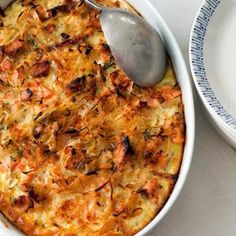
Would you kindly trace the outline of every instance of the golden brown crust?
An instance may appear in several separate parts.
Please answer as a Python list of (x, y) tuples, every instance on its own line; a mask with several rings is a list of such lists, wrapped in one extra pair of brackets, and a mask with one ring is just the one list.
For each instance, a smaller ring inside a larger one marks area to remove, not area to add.
[[(185, 137), (183, 108), (180, 90), (170, 64), (163, 81), (152, 88), (140, 88), (134, 84), (116, 64), (102, 32), (98, 13), (85, 5), (82, 1), (60, 0), (48, 1), (44, 0), (24, 1), (16, 0), (5, 12), (6, 16), (2, 18), (3, 26), (0, 30), (0, 191), (0, 211), (17, 227), (28, 235), (52, 236), (103, 235), (134, 235), (150, 222), (162, 208), (172, 192), (181, 163)], [(134, 12), (124, 1), (102, 0), (101, 3), (109, 6), (122, 7)]]

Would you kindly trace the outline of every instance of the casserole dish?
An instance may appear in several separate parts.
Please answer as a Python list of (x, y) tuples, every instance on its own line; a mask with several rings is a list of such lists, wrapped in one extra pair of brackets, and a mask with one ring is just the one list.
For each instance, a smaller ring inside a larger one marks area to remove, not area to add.
[[(137, 235), (144, 235), (154, 228), (154, 227), (160, 220), (165, 214), (173, 203), (176, 198), (182, 187), (187, 174), (191, 159), (194, 137), (194, 117), (193, 102), (190, 83), (182, 57), (178, 49), (176, 44), (168, 30), (162, 22), (161, 18), (158, 18), (161, 26), (157, 29), (161, 31), (164, 38), (170, 55), (181, 87), (183, 92), (183, 96), (186, 118), (185, 117), (186, 125), (186, 139), (184, 155), (181, 170), (176, 184), (174, 190), (165, 206), (155, 219), (146, 227)], [(142, 4), (136, 5), (137, 1), (133, 3), (136, 9), (143, 8)], [(150, 9), (146, 13), (153, 10), (150, 5)], [(154, 17), (146, 20), (150, 20), (150, 24)], [(145, 13), (141, 11), (144, 16), (145, 18)], [(173, 47), (176, 49), (175, 51)]]

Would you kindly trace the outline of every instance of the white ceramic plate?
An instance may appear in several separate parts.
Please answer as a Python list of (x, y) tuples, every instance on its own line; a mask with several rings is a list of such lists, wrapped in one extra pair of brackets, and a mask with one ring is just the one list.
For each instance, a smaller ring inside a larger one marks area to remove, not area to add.
[[(179, 47), (175, 39), (167, 26), (164, 21), (156, 10), (151, 4), (148, 0), (129, 0), (130, 3), (144, 16), (146, 20), (156, 28), (162, 35), (164, 39), (167, 49), (172, 61), (183, 95), (183, 99), (185, 111), (186, 133), (186, 140), (183, 159), (179, 177), (172, 193), (166, 204), (153, 221), (137, 234), (137, 236), (141, 236), (148, 235), (156, 226), (160, 221), (166, 214), (174, 203), (179, 195), (184, 184), (188, 173), (191, 162), (194, 145), (195, 129), (195, 123), (194, 108), (193, 97), (190, 79), (184, 60)], [(13, 226), (8, 223), (6, 224), (0, 222), (0, 236), (18, 236), (23, 234), (16, 231)], [(1, 0), (0, 0), (0, 5), (5, 3)]]
[(211, 118), (218, 128), (218, 131), (224, 136), (228, 136), (227, 140), (236, 148), (236, 101), (235, 97), (236, 91), (236, 85), (234, 77), (236, 77), (235, 52), (236, 52), (236, 0), (205, 0), (196, 17), (192, 31), (190, 45), (190, 62), (194, 81), (199, 94)]

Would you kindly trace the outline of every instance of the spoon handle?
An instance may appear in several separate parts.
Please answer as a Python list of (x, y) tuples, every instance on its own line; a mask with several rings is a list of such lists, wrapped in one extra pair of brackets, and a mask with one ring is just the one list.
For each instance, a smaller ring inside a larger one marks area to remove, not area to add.
[(94, 0), (84, 0), (85, 2), (94, 8), (100, 11), (100, 13), (103, 9), (104, 8), (100, 5), (94, 2)]

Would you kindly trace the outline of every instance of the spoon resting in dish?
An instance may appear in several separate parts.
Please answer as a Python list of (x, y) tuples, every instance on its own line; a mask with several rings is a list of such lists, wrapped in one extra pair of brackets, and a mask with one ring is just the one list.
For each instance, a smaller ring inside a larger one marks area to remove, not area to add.
[(167, 58), (165, 48), (162, 39), (155, 29), (150, 25), (141, 17), (124, 10), (120, 9), (103, 7), (91, 0), (85, 0), (85, 2), (100, 12), (100, 20), (102, 29), (109, 46), (116, 61), (134, 83), (142, 87), (149, 87), (153, 86), (162, 80), (165, 74), (167, 66)]

